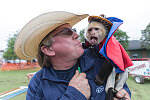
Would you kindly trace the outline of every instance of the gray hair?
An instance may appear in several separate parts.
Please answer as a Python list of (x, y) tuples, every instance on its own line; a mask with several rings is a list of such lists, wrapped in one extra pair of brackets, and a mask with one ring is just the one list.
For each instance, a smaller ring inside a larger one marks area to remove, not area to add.
[(51, 33), (54, 31), (51, 32), (43, 39), (38, 47), (37, 58), (38, 64), (42, 67), (44, 67), (49, 68), (51, 64), (49, 60), (49, 57), (41, 51), (41, 47), (44, 46), (50, 47), (52, 45), (53, 41), (54, 41), (52, 35), (51, 37)]

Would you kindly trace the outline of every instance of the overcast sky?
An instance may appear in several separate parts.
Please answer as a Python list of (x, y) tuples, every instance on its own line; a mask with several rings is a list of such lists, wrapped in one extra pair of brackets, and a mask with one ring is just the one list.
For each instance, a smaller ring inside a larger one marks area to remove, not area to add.
[[(1, 0), (0, 3), (0, 50), (6, 48), (7, 46), (7, 42), (8, 38), (14, 34), (17, 30), (21, 30), (24, 25), (29, 21), (38, 15), (46, 12), (55, 11), (65, 11), (74, 13), (79, 14), (84, 14), (95, 15), (99, 16), (101, 14), (105, 14), (107, 18), (108, 17), (117, 17), (123, 20), (124, 22), (120, 27), (121, 30), (125, 31), (130, 38), (130, 40), (136, 40), (140, 39), (141, 35), (141, 30), (144, 30), (146, 27), (150, 22), (150, 0)], [(78, 31), (81, 29), (85, 28), (87, 25), (87, 18), (85, 19), (74, 26), (77, 30)]]

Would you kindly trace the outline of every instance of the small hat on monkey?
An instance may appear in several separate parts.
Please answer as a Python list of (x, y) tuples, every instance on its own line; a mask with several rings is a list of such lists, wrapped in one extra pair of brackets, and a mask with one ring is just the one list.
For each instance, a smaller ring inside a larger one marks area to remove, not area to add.
[(112, 22), (108, 20), (104, 14), (99, 15), (101, 16), (90, 16), (88, 17), (88, 21), (89, 23), (93, 22), (97, 22), (102, 23), (109, 31), (112, 25)]

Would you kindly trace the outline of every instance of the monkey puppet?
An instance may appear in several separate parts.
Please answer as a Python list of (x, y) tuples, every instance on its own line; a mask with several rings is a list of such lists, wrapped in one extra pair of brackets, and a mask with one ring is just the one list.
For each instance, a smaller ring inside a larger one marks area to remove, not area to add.
[[(122, 88), (126, 81), (128, 77), (128, 72), (126, 68), (132, 65), (132, 63), (130, 59), (123, 48), (119, 49), (124, 52), (123, 56), (125, 56), (125, 63), (127, 62), (127, 65), (122, 67), (121, 65), (121, 71), (120, 69), (120, 64), (119, 67), (117, 66), (116, 62), (117, 61), (113, 62), (114, 56), (110, 58), (108, 57), (106, 52), (105, 53), (101, 53), (100, 51), (104, 52), (104, 51), (108, 51), (106, 47), (106, 44), (110, 47), (114, 46), (115, 48), (116, 46), (110, 44), (109, 42), (113, 42), (115, 39), (117, 45), (120, 45), (120, 43), (112, 36), (117, 29), (116, 29), (112, 32), (110, 34), (110, 29), (112, 28), (113, 24), (112, 22), (105, 18), (104, 19), (104, 15), (99, 16), (101, 17), (97, 16), (90, 16), (88, 19), (89, 23), (86, 34), (86, 38), (88, 42), (92, 47), (93, 49), (97, 50), (95, 49), (97, 48), (93, 48), (94, 46), (98, 46), (99, 51), (100, 55), (104, 56), (106, 59), (105, 63), (103, 64), (101, 69), (100, 70), (99, 74), (95, 77), (95, 83), (99, 85), (101, 85), (105, 83), (106, 81), (106, 89), (105, 87), (106, 93), (106, 100), (113, 100), (113, 97), (115, 97), (116, 93)], [(120, 21), (120, 19), (114, 18), (109, 18), (113, 21), (114, 20)], [(120, 73), (118, 70), (116, 73), (116, 69), (119, 70), (120, 70)], [(109, 43), (110, 45), (107, 44)], [(120, 55), (122, 55), (121, 53)], [(123, 98), (121, 99), (123, 100)]]

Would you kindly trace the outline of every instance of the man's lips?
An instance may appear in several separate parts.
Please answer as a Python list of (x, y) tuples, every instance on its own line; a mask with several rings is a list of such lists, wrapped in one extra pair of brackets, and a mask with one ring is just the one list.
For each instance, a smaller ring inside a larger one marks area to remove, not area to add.
[(76, 45), (82, 46), (81, 42), (78, 42)]

